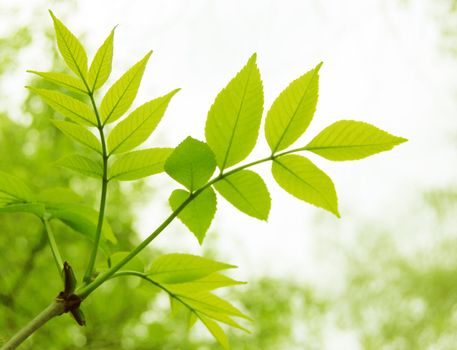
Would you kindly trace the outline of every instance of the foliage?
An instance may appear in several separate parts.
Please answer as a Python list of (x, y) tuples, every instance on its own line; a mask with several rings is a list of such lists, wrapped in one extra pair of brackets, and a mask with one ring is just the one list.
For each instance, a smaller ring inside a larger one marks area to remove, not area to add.
[[(290, 84), (277, 98), (268, 112), (265, 123), (265, 137), (272, 151), (268, 157), (239, 166), (240, 162), (248, 157), (257, 142), (263, 111), (263, 87), (255, 53), (243, 68), (218, 95), (209, 111), (205, 129), (206, 143), (189, 137), (175, 148), (159, 148), (137, 149), (152, 133), (164, 114), (167, 106), (177, 90), (145, 103), (123, 118), (134, 103), (151, 51), (135, 64), (110, 87), (97, 105), (96, 98), (111, 74), (114, 28), (99, 49), (90, 65), (83, 45), (51, 11), (59, 51), (71, 73), (29, 71), (56, 85), (60, 90), (34, 87), (28, 87), (66, 120), (56, 119), (51, 121), (63, 134), (86, 147), (87, 151), (65, 156), (56, 163), (86, 176), (98, 178), (101, 183), (100, 205), (98, 212), (68, 188), (33, 189), (17, 177), (0, 173), (0, 199), (3, 212), (33, 214), (40, 219), (60, 276), (63, 268), (65, 289), (59, 296), (58, 302), (65, 303), (65, 312), (71, 312), (79, 325), (86, 323), (80, 305), (92, 292), (111, 279), (129, 276), (137, 277), (166, 292), (170, 297), (173, 310), (184, 308), (190, 326), (198, 318), (224, 349), (229, 347), (228, 339), (220, 323), (247, 330), (233, 318), (251, 319), (227, 301), (211, 292), (216, 289), (241, 283), (218, 272), (234, 266), (195, 256), (182, 254), (163, 255), (154, 260), (149, 268), (141, 267), (137, 255), (161, 233), (175, 217), (179, 218), (202, 244), (217, 209), (216, 191), (243, 213), (266, 221), (270, 208), (270, 195), (263, 179), (248, 168), (271, 160), (273, 176), (280, 186), (294, 196), (339, 216), (336, 192), (332, 180), (306, 157), (294, 153), (310, 151), (330, 160), (356, 160), (387, 150), (407, 140), (389, 134), (366, 123), (351, 121), (340, 121), (326, 128), (306, 146), (290, 149), (306, 130), (314, 115), (318, 97), (319, 65)], [(105, 215), (109, 185), (118, 181), (132, 181), (164, 172), (187, 189), (176, 189), (168, 199), (173, 211), (145, 240), (124, 254), (116, 245), (117, 239)], [(74, 281), (71, 265), (64, 261), (53, 232), (63, 224), (92, 240), (84, 278)], [(100, 249), (105, 253), (106, 266), (98, 267)], [(106, 126), (120, 120), (113, 128)], [(220, 173), (213, 176), (217, 167)]]

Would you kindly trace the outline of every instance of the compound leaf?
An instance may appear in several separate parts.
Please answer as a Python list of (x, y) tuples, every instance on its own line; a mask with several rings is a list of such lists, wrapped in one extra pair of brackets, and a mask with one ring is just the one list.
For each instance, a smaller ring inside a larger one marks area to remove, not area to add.
[(322, 63), (320, 63), (313, 69), (294, 81), (284, 90), (281, 93), (273, 103), (267, 114), (265, 125), (265, 135), (268, 143), (273, 153), (280, 151), (291, 145), (305, 132), (313, 117), (316, 108), (318, 96), (318, 83), (319, 77), (318, 73)]
[(54, 15), (51, 11), (49, 11), (53, 20), (56, 34), (57, 43), (59, 50), (67, 65), (70, 69), (84, 81), (85, 81), (87, 74), (87, 55), (82, 45), (79, 41), (61, 21), (57, 18)]
[(101, 163), (80, 155), (75, 154), (73, 155), (69, 155), (62, 158), (57, 162), (58, 165), (72, 170), (91, 177), (103, 177), (103, 168)]
[(154, 281), (167, 284), (184, 283), (197, 280), (205, 277), (215, 272), (236, 267), (236, 266), (212, 260), (195, 255), (187, 254), (172, 253), (160, 256), (159, 258), (155, 259), (147, 273)]
[(394, 136), (368, 123), (350, 120), (341, 120), (329, 126), (319, 133), (305, 148), (305, 149), (317, 154), (327, 159), (335, 161), (358, 160), (381, 152), (390, 150), (395, 146), (407, 141), (405, 138)]
[(120, 78), (115, 82), (107, 92), (102, 101), (100, 107), (100, 111), (102, 122), (105, 124), (113, 122), (119, 118), (128, 110), (136, 96), (147, 62), (152, 52), (151, 51), (141, 60), (133, 66)]
[(113, 48), (114, 28), (110, 34), (98, 50), (90, 66), (88, 74), (88, 84), (91, 91), (92, 92), (101, 87), (106, 82), (109, 77), (112, 68)]
[[(211, 187), (207, 188), (191, 201), (178, 215), (178, 217), (183, 224), (193, 233), (201, 245), (214, 217), (217, 206), (217, 202), (215, 192)], [(190, 193), (184, 190), (177, 189), (179, 190), (174, 190), (169, 199), (169, 203), (173, 210), (177, 210), (181, 204), (189, 198)]]
[(204, 185), (210, 178), (216, 167), (216, 162), (213, 153), (206, 143), (187, 137), (173, 152), (167, 160), (164, 168), (168, 175), (186, 187), (192, 192)]
[(256, 55), (254, 54), (245, 66), (229, 83), (218, 95), (208, 113), (205, 130), (206, 141), (215, 154), (218, 166), (222, 170), (239, 162), (247, 157), (255, 146), (261, 121), (263, 109), (263, 88), (259, 70), (256, 64)]
[(174, 149), (168, 148), (152, 148), (148, 149), (140, 150), (124, 154), (114, 161), (109, 170), (109, 180), (128, 181), (135, 180), (155, 174), (160, 173), (164, 171), (164, 163)]
[(35, 74), (43, 78), (48, 81), (66, 88), (72, 91), (82, 94), (86, 94), (87, 90), (82, 81), (70, 75), (64, 73), (52, 72), (41, 72), (29, 70), (27, 72)]
[(292, 195), (304, 201), (327, 210), (339, 217), (337, 198), (333, 182), (324, 172), (314, 165), (311, 161), (304, 157), (297, 155), (287, 155), (274, 159), (272, 167), (272, 172), (275, 179), (282, 188)]
[(246, 214), (261, 220), (267, 220), (271, 205), (271, 199), (266, 185), (261, 177), (255, 172), (248, 170), (242, 170), (228, 176), (214, 184), (215, 189), (228, 201), (238, 209)]
[(61, 131), (66, 135), (74, 139), (84, 145), (101, 154), (102, 150), (100, 142), (97, 137), (84, 127), (74, 123), (58, 120), (52, 120), (52, 123)]
[(135, 110), (125, 119), (115, 126), (109, 135), (107, 142), (110, 154), (115, 154), (128, 151), (136, 147), (145, 141), (155, 129), (163, 116), (170, 100), (179, 89), (177, 89), (164, 96), (158, 98), (148, 102), (139, 107)]
[(97, 126), (97, 120), (95, 115), (88, 105), (79, 100), (59, 92), (45, 89), (41, 89), (30, 87), (26, 87), (36, 93), (52, 108), (57, 112), (79, 124), (91, 126)]

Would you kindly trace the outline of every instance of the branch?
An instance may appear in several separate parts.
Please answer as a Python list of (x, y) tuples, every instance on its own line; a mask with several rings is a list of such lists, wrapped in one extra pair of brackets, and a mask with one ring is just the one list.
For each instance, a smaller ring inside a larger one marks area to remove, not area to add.
[(97, 226), (94, 243), (92, 249), (87, 268), (83, 279), (86, 284), (92, 280), (92, 277), (99, 247), (105, 212), (106, 201), (108, 184), (108, 162), (109, 156), (107, 153), (107, 149), (105, 137), (101, 120), (92, 92), (88, 92), (91, 102), (98, 124), (97, 128), (99, 132), (102, 149), (103, 168), (102, 183), (101, 195), (99, 213)]
[(62, 314), (65, 310), (65, 304), (61, 301), (55, 300), (46, 308), (23, 328), (6, 343), (0, 348), (0, 350), (12, 350), (17, 348), (20, 344), (41, 327), (50, 320), (56, 316)]

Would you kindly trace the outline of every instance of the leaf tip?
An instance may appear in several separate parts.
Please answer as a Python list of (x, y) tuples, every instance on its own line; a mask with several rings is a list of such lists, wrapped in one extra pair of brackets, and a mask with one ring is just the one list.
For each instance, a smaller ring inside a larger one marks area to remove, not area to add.
[(400, 137), (397, 137), (397, 145), (401, 145), (400, 144), (410, 141), (406, 138)]
[(316, 65), (315, 70), (316, 72), (320, 72), (319, 71), (323, 64), (323, 61), (320, 62)]

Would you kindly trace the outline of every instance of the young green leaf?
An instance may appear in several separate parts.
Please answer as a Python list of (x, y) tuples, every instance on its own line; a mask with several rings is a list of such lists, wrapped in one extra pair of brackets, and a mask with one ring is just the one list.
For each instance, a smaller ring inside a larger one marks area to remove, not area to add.
[(391, 150), (395, 146), (407, 141), (405, 138), (394, 136), (372, 125), (362, 122), (350, 120), (341, 120), (329, 126), (319, 133), (304, 149), (308, 150), (330, 160), (337, 161), (356, 160), (364, 158), (380, 152)]
[(52, 108), (57, 112), (79, 124), (90, 126), (97, 126), (97, 120), (95, 115), (88, 105), (76, 99), (59, 92), (45, 89), (41, 89), (30, 87), (26, 87), (37, 94)]
[(93, 60), (89, 69), (88, 76), (88, 84), (91, 92), (93, 92), (97, 89), (101, 87), (106, 82), (109, 77), (112, 68), (113, 48), (113, 43), (114, 33), (115, 29), (113, 29), (108, 37), (104, 42), (97, 52)]
[[(58, 219), (76, 231), (86, 236), (92, 240), (94, 239), (98, 221), (98, 211), (84, 205), (71, 203), (51, 203), (46, 205), (47, 212), (54, 218)], [(105, 218), (102, 228), (102, 233), (105, 238), (113, 243), (117, 243), (117, 240), (113, 233), (112, 229)]]
[(228, 201), (238, 209), (250, 216), (267, 221), (271, 205), (271, 199), (266, 185), (261, 177), (255, 172), (248, 170), (243, 170), (228, 176), (214, 184), (215, 189)]
[(248, 329), (242, 326), (232, 318), (233, 317), (223, 313), (217, 312), (212, 311), (207, 309), (205, 310), (199, 309), (201, 310), (196, 311), (198, 314), (203, 315), (207, 317), (209, 317), (213, 320), (224, 323), (232, 327), (237, 328), (244, 331), (248, 333), (251, 333)]
[(182, 184), (192, 192), (206, 184), (216, 168), (216, 162), (213, 153), (206, 143), (187, 137), (173, 152), (167, 160), (164, 168), (168, 175), (177, 181)]
[(147, 273), (153, 280), (159, 283), (165, 283), (169, 284), (180, 283), (184, 283), (197, 280), (205, 277), (215, 272), (227, 269), (236, 268), (236, 266), (212, 260), (198, 256), (189, 254), (182, 254), (174, 253), (160, 256), (159, 258), (155, 259)]
[(206, 141), (215, 154), (218, 166), (222, 170), (235, 164), (246, 158), (255, 146), (261, 121), (263, 109), (263, 88), (259, 70), (256, 64), (256, 55), (254, 54), (245, 66), (229, 83), (218, 95), (208, 113), (205, 130)]
[(109, 170), (109, 180), (129, 181), (138, 179), (163, 172), (164, 170), (164, 163), (174, 149), (168, 148), (150, 148), (152, 149), (147, 149), (135, 151), (121, 155), (118, 159), (115, 160)]
[(79, 155), (75, 154), (73, 155), (69, 155), (64, 157), (57, 161), (57, 165), (67, 168), (85, 175), (92, 177), (103, 177), (103, 171), (102, 164), (86, 157)]
[(104, 97), (101, 103), (100, 109), (100, 113), (103, 124), (105, 124), (113, 122), (119, 118), (128, 110), (136, 96), (146, 65), (152, 53), (152, 50), (141, 60), (133, 66), (120, 78), (113, 84)]
[(77, 194), (73, 191), (68, 188), (60, 187), (55, 187), (53, 188), (49, 188), (42, 191), (36, 196), (37, 202), (48, 203), (78, 203), (83, 202), (83, 199)]
[(185, 294), (181, 295), (178, 294), (181, 299), (196, 310), (200, 312), (207, 312), (223, 314), (247, 319), (251, 319), (246, 315), (241, 312), (241, 311), (225, 300), (209, 292), (204, 291), (190, 295)]
[(59, 50), (67, 65), (70, 69), (84, 81), (86, 80), (87, 72), (87, 55), (83, 47), (77, 38), (70, 31), (59, 19), (55, 17), (51, 10), (49, 11), (53, 20), (56, 34), (57, 43)]
[(337, 198), (333, 182), (324, 172), (314, 165), (311, 161), (304, 157), (297, 155), (287, 155), (274, 159), (272, 167), (272, 172), (275, 179), (282, 188), (292, 195), (304, 201), (327, 210), (339, 217)]
[(35, 74), (43, 78), (48, 81), (66, 88), (74, 92), (82, 94), (86, 94), (87, 90), (82, 81), (74, 77), (64, 73), (52, 72), (41, 72), (29, 70), (27, 72)]
[(208, 317), (203, 316), (202, 314), (198, 313), (199, 318), (208, 330), (225, 350), (229, 350), (230, 348), (229, 342), (227, 337), (224, 331), (219, 325), (218, 323), (212, 320)]
[(294, 81), (284, 90), (281, 93), (273, 103), (267, 114), (265, 125), (265, 136), (273, 154), (286, 148), (296, 141), (306, 130), (312, 119), (316, 108), (318, 96), (318, 83), (319, 77), (318, 73), (322, 63), (320, 63), (313, 69)]
[(14, 201), (23, 201), (30, 202), (34, 200), (34, 196), (32, 190), (20, 179), (8, 174), (4, 172), (0, 172), (0, 194), (1, 194), (10, 198)]
[(101, 154), (102, 150), (100, 142), (97, 137), (84, 127), (74, 123), (58, 120), (52, 120), (52, 123), (61, 131), (66, 135), (74, 139), (84, 145)]
[(115, 126), (109, 135), (107, 142), (110, 154), (115, 154), (129, 151), (144, 142), (150, 136), (157, 126), (161, 119), (171, 99), (179, 89), (176, 89), (168, 94), (148, 102), (139, 107), (135, 110), (125, 119)]
[(189, 294), (204, 291), (208, 291), (230, 286), (244, 284), (246, 283), (238, 281), (219, 273), (213, 273), (209, 275), (199, 279), (188, 282), (183, 283), (169, 284), (165, 284), (166, 288), (177, 294)]
[(39, 203), (20, 203), (18, 204), (14, 203), (10, 204), (6, 203), (5, 207), (0, 197), (0, 213), (29, 213), (34, 214), (40, 218), (44, 217), (45, 211), (45, 207), (43, 204)]
[[(213, 189), (209, 187), (206, 189), (190, 202), (178, 215), (178, 217), (183, 223), (195, 236), (201, 245), (214, 217), (217, 206), (217, 202), (215, 193)], [(184, 190), (177, 189), (179, 190), (174, 190), (169, 199), (170, 206), (173, 210), (177, 210), (182, 203), (189, 198), (190, 193)]]

